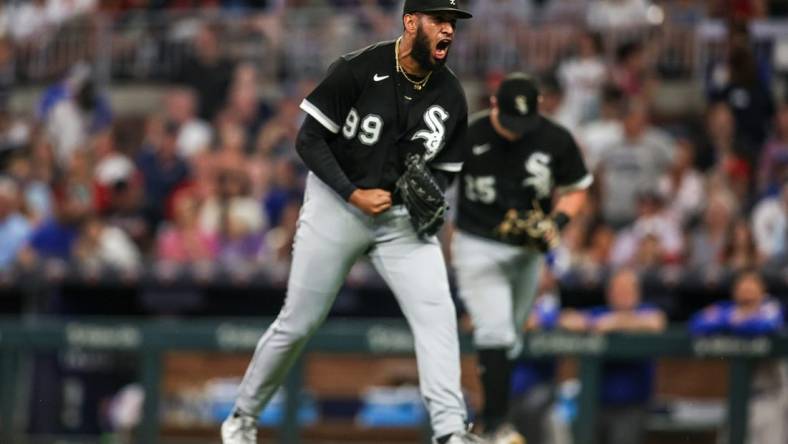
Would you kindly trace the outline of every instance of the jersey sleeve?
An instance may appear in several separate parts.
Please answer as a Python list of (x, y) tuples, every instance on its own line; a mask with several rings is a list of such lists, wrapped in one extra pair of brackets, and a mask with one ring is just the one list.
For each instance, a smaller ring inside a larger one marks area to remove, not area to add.
[(452, 173), (460, 173), (466, 153), (468, 123), (467, 106), (463, 98), (459, 111), (459, 118), (454, 130), (445, 146), (429, 164), (431, 168)]
[(564, 148), (561, 153), (561, 157), (555, 171), (556, 188), (559, 193), (564, 193), (586, 189), (593, 183), (593, 177), (588, 171), (580, 149), (575, 140), (567, 131), (564, 135)]
[(301, 103), (300, 108), (334, 134), (338, 133), (343, 122), (360, 93), (361, 88), (356, 81), (348, 61), (340, 57), (329, 69), (326, 77)]

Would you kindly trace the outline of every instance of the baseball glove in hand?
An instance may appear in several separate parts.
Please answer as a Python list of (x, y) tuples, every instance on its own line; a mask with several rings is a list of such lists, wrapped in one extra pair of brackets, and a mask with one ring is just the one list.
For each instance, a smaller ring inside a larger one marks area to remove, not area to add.
[(397, 188), (410, 215), (411, 222), (418, 236), (431, 236), (437, 233), (443, 224), (448, 207), (443, 192), (428, 168), (423, 158), (418, 155), (410, 155), (406, 160), (406, 170), (397, 182)]
[(496, 229), (496, 232), (501, 239), (510, 242), (518, 243), (524, 246), (534, 248), (542, 252), (550, 250), (558, 246), (560, 242), (560, 230), (558, 225), (552, 217), (543, 212), (538, 202), (534, 201), (533, 209), (521, 212), (515, 209), (510, 209)]

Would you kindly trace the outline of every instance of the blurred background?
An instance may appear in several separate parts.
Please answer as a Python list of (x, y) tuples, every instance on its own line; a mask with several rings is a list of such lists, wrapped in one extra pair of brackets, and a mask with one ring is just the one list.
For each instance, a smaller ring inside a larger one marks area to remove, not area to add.
[[(339, 54), (400, 35), (400, 0), (5, 0), (0, 7), (0, 313), (4, 320), (145, 319), (188, 325), (191, 321), (275, 316), (282, 303), (306, 171), (293, 146), (303, 115), (297, 106)], [(755, 268), (764, 279), (756, 297), (773, 310), (788, 298), (788, 0), (477, 0), (468, 2), (475, 19), (460, 23), (448, 63), (461, 79), (472, 111), (481, 110), (507, 72), (521, 69), (541, 78), (543, 112), (572, 130), (596, 179), (588, 205), (566, 230), (561, 247), (552, 253), (540, 290), (549, 307), (579, 311), (609, 303), (604, 292), (612, 270), (625, 265), (635, 269), (642, 285), (641, 299), (663, 310), (676, 330), (708, 305), (736, 298), (733, 283), (738, 272)], [(127, 442), (138, 426), (143, 403), (135, 357), (66, 347), (19, 357), (11, 384), (17, 389), (0, 414), (20, 435), (48, 442)], [(306, 360), (301, 422), (311, 442), (383, 442), (375, 427), (385, 427), (392, 442), (417, 442), (424, 418), (417, 395), (415, 362), (409, 357), (377, 357), (363, 354), (310, 354)], [(624, 404), (644, 407), (644, 442), (714, 442), (723, 422), (727, 378), (723, 361), (664, 357), (625, 374), (648, 385), (644, 393), (629, 393)], [(161, 370), (162, 442), (213, 442), (250, 353), (165, 353)], [(332, 311), (333, 319), (385, 320), (402, 316), (392, 296), (368, 263), (355, 266)], [(578, 372), (570, 359), (557, 359), (543, 373), (525, 369), (516, 396), (527, 396), (537, 386), (546, 388), (545, 412), (571, 394)], [(652, 418), (679, 404), (690, 419), (709, 418), (704, 427), (668, 427)], [(785, 423), (784, 371), (779, 367), (765, 390), (782, 396), (769, 410)], [(480, 404), (472, 354), (464, 359), (464, 383), (472, 409)], [(264, 415), (264, 424), (274, 427), (281, 419), (281, 404)], [(558, 412), (551, 428), (567, 428), (572, 415)], [(568, 442), (558, 431), (540, 442)]]

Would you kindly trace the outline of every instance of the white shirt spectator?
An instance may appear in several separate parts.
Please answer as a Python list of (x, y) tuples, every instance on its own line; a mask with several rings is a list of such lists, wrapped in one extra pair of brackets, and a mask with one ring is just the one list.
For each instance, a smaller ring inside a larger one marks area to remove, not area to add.
[(784, 185), (780, 196), (764, 199), (754, 208), (752, 219), (752, 227), (755, 240), (759, 252), (769, 258), (788, 253), (786, 242), (788, 235), (788, 184)]
[(53, 150), (58, 162), (62, 165), (67, 165), (75, 152), (81, 149), (85, 149), (88, 138), (88, 118), (79, 109), (72, 100), (62, 100), (54, 106), (47, 118), (45, 125), (47, 135), (53, 146)]
[(110, 226), (105, 226), (102, 231), (99, 243), (99, 247), (96, 253), (96, 259), (102, 263), (124, 270), (129, 270), (137, 268), (141, 262), (141, 256), (139, 250), (126, 233), (118, 227)]
[(586, 163), (590, 171), (594, 171), (606, 151), (611, 148), (620, 145), (623, 141), (623, 127), (621, 122), (617, 119), (600, 119), (588, 123), (580, 127), (578, 131), (578, 136), (579, 142), (584, 151)]
[(595, 108), (598, 104), (600, 90), (607, 77), (607, 67), (600, 57), (589, 57), (587, 58), (573, 58), (565, 61), (558, 67), (558, 77), (563, 87), (564, 93), (562, 108), (571, 116), (571, 120), (583, 124), (593, 113)]
[(683, 250), (683, 239), (680, 227), (676, 220), (664, 212), (639, 218), (632, 227), (623, 231), (617, 239), (613, 248), (611, 260), (615, 266), (628, 265), (636, 253), (640, 242), (648, 236), (654, 236), (658, 241), (664, 256), (677, 258)]
[(680, 184), (676, 190), (669, 177), (664, 175), (660, 180), (659, 185), (659, 192), (663, 195), (670, 196), (669, 213), (682, 223), (686, 223), (694, 216), (700, 213), (703, 207), (705, 197), (704, 180), (703, 175), (693, 169), (687, 171), (681, 179)]
[(201, 120), (195, 118), (183, 124), (179, 130), (176, 142), (177, 151), (180, 156), (185, 159), (189, 159), (195, 155), (207, 151), (210, 147), (213, 138), (211, 126)]
[(597, 30), (615, 28), (633, 27), (645, 25), (649, 23), (648, 16), (648, 10), (652, 3), (647, 0), (597, 0), (589, 5), (587, 16), (587, 23), (590, 28)]

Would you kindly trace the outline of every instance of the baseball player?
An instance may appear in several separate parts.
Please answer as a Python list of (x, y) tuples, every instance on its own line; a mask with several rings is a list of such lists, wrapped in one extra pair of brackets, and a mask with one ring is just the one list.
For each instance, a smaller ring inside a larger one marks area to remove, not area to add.
[(496, 443), (521, 443), (523, 438), (506, 424), (512, 359), (519, 355), (522, 345), (521, 331), (534, 300), (544, 253), (557, 244), (560, 231), (580, 209), (586, 198), (586, 190), (592, 182), (578, 147), (568, 130), (539, 114), (540, 95), (534, 80), (523, 73), (513, 73), (503, 81), (496, 95), (491, 98), (491, 108), (473, 116), (468, 131), (470, 153), (466, 157), (459, 184), (459, 199), (452, 255), (461, 297), (472, 319), (485, 402), (481, 417), (485, 432)]
[(338, 58), (317, 88), (303, 100), (300, 108), (308, 114), (297, 138), (297, 150), (310, 171), (294, 244), (293, 258), (285, 305), (274, 323), (260, 339), (240, 387), (234, 410), (221, 427), (224, 444), (247, 444), (256, 442), (256, 417), (276, 391), (294, 361), (328, 313), (336, 295), (353, 263), (363, 255), (367, 255), (394, 293), (413, 332), (422, 395), (428, 409), (436, 442), (455, 444), (482, 442), (466, 431), (466, 410), (460, 386), (460, 362), (456, 317), (441, 249), (434, 235), (442, 225), (446, 206), (442, 190), (461, 169), (467, 125), (467, 105), (460, 83), (445, 65), (455, 34), (456, 20), (472, 17), (453, 0), (405, 0), (402, 19), (403, 33), (397, 40), (378, 43)]

